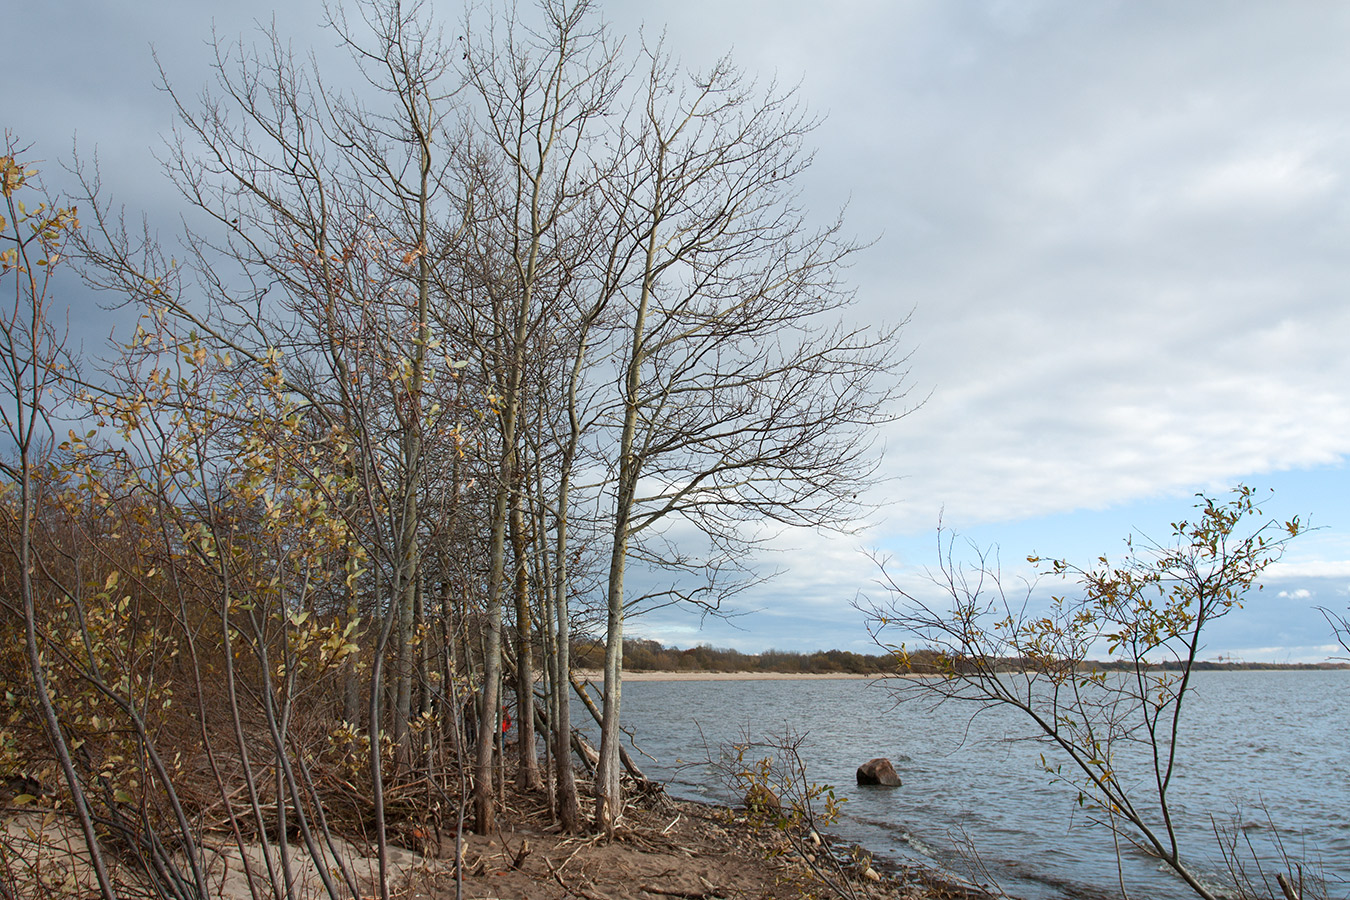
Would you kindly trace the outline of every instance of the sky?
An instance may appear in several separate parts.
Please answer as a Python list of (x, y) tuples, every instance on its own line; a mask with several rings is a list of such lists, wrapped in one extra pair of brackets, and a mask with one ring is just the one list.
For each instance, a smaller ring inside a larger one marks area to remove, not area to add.
[[(1087, 566), (1101, 554), (1119, 557), (1128, 534), (1166, 541), (1170, 523), (1192, 515), (1196, 492), (1219, 496), (1241, 482), (1260, 490), (1270, 515), (1314, 525), (1267, 574), (1265, 589), (1210, 631), (1202, 657), (1297, 663), (1342, 655), (1318, 606), (1346, 612), (1350, 593), (1350, 132), (1345, 111), (1350, 91), (1350, 7), (1319, 2), (1233, 3), (911, 0), (816, 3), (795, 0), (598, 0), (600, 15), (631, 42), (664, 33), (667, 47), (690, 66), (704, 66), (727, 53), (748, 73), (791, 86), (824, 121), (813, 137), (817, 156), (802, 185), (804, 203), (826, 222), (845, 206), (847, 227), (870, 246), (848, 272), (858, 292), (852, 315), (879, 322), (911, 318), (903, 334), (914, 410), (875, 437), (883, 454), (869, 518), (854, 534), (789, 533), (775, 536), (760, 568), (777, 576), (737, 596), (726, 620), (667, 608), (630, 624), (630, 632), (681, 646), (705, 643), (745, 650), (875, 649), (857, 603), (886, 601), (881, 573), (920, 593), (938, 562), (936, 528), (958, 535), (958, 559), (995, 548), (1010, 586), (1033, 577), (1027, 555), (1064, 557)], [(103, 179), (119, 200), (171, 233), (179, 206), (158, 165), (174, 112), (157, 82), (151, 47), (175, 85), (190, 94), (209, 80), (209, 36), (253, 41), (257, 23), (270, 21), (322, 64), (338, 57), (317, 0), (296, 0), (275, 11), (258, 0), (184, 3), (47, 0), (24, 8), (21, 41), (11, 41), (0, 120), (44, 160), (48, 184), (59, 189), (73, 142), (98, 155)], [(86, 325), (107, 315), (82, 296), (72, 318)], [(462, 6), (442, 0), (435, 7), (452, 28)]]

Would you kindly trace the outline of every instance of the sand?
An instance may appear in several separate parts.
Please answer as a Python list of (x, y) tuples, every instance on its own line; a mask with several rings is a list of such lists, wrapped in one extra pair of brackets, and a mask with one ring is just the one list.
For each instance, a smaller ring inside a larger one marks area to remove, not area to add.
[[(497, 830), (489, 836), (444, 831), (415, 847), (391, 847), (391, 900), (450, 900), (458, 895), (471, 900), (622, 900), (791, 900), (842, 896), (857, 900), (973, 900), (989, 896), (919, 868), (886, 867), (855, 848), (801, 839), (794, 845), (777, 827), (751, 822), (743, 811), (668, 798), (659, 790), (629, 805), (614, 836), (560, 834), (551, 824), (543, 796), (520, 797), (500, 815)], [(99, 896), (81, 839), (69, 818), (36, 812), (9, 812), (0, 840), (8, 851), (3, 882), (18, 890), (17, 896), (40, 898)], [(223, 834), (206, 835), (211, 900), (251, 900), (238, 848)], [(373, 877), (378, 868), (373, 848), (363, 842), (340, 839), (336, 844), (359, 883), (361, 900), (377, 898)], [(320, 900), (326, 896), (313, 864), (294, 846), (293, 867), (297, 900)], [(253, 864), (259, 896), (272, 897), (263, 875), (261, 848), (251, 844), (244, 849)], [(128, 887), (135, 875), (114, 859), (115, 878)], [(829, 891), (817, 873), (826, 873), (844, 892)]]

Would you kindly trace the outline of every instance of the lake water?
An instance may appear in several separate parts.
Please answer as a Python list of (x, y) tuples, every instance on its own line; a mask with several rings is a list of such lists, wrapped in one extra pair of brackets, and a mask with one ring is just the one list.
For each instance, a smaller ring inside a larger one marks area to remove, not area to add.
[[(894, 862), (918, 862), (971, 876), (958, 845), (968, 839), (989, 874), (1010, 894), (1030, 900), (1120, 897), (1115, 848), (1108, 830), (1088, 824), (1072, 787), (1053, 783), (1038, 764), (1045, 745), (1024, 739), (1030, 732), (1012, 711), (994, 710), (972, 717), (970, 706), (949, 704), (934, 710), (912, 701), (897, 707), (889, 685), (859, 680), (631, 682), (624, 685), (624, 719), (646, 757), (636, 756), (648, 775), (667, 781), (673, 795), (735, 802), (706, 762), (705, 749), (742, 738), (780, 735), (787, 729), (806, 734), (800, 749), (811, 781), (831, 784), (845, 797), (844, 818), (833, 830)], [(1197, 672), (1192, 706), (1188, 708), (1173, 806), (1181, 813), (1183, 853), (1189, 844), (1191, 864), (1217, 883), (1223, 878), (1210, 816), (1225, 826), (1237, 821), (1241, 835), (1263, 853), (1272, 853), (1271, 820), (1290, 854), (1319, 862), (1328, 878), (1339, 883), (1333, 897), (1350, 891), (1350, 672), (1342, 671)], [(1126, 847), (1122, 859), (1125, 882), (1133, 900), (1154, 900), (1187, 895), (1188, 889), (1150, 857)], [(876, 755), (891, 758), (905, 783), (898, 789), (858, 788), (855, 767)]]

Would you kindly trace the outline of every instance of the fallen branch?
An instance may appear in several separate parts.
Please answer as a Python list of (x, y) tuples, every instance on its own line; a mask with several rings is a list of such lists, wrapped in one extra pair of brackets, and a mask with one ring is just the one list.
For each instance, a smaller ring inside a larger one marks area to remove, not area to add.
[(714, 889), (695, 892), (666, 889), (644, 884), (639, 891), (658, 895), (682, 898), (689, 900), (705, 900), (721, 894)]
[[(639, 787), (646, 790), (657, 786), (659, 784), (648, 779), (636, 765), (621, 743), (618, 748), (621, 761), (628, 773), (639, 783)], [(603, 725), (603, 716), (584, 686), (573, 677), (568, 678), (576, 694), (582, 701), (598, 725)]]
[(605, 894), (592, 893), (581, 888), (568, 884), (563, 878), (560, 870), (554, 868), (551, 862), (545, 859), (545, 864), (550, 873), (564, 891), (566, 893), (580, 897), (584, 900), (613, 900)]

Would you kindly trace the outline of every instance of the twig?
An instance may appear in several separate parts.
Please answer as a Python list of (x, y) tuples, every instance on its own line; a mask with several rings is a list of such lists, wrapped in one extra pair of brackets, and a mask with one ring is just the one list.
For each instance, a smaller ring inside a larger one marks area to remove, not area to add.
[(720, 892), (714, 890), (706, 890), (699, 892), (666, 889), (644, 884), (639, 890), (643, 892), (665, 896), (684, 898), (688, 900), (706, 900), (711, 897), (718, 896)]
[[(581, 897), (585, 900), (612, 900), (607, 895), (591, 893), (581, 888), (570, 885), (562, 878), (561, 867), (555, 868), (546, 857), (544, 861), (549, 872), (566, 893)], [(578, 851), (582, 848), (578, 847)]]
[[(558, 872), (561, 872), (584, 847), (597, 843), (600, 835), (598, 835), (584, 841), (578, 842), (578, 845), (558, 867)], [(550, 869), (552, 868), (550, 863)]]

